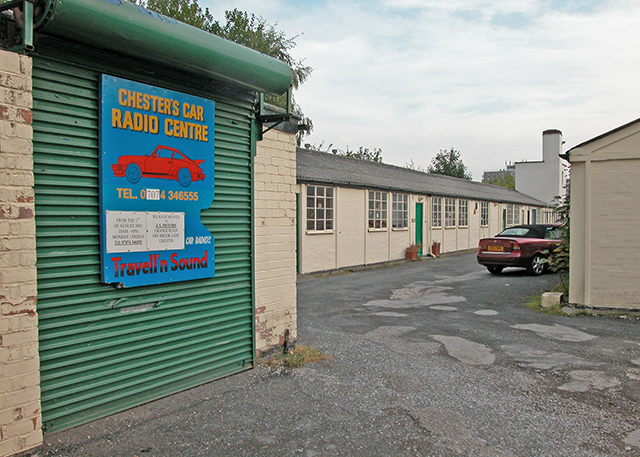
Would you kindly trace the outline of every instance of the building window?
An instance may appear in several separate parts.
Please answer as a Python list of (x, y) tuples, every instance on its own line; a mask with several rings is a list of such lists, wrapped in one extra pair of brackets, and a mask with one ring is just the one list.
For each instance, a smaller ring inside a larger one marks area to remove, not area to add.
[(317, 186), (307, 186), (307, 231), (333, 231), (334, 205), (334, 189), (331, 187)]
[(387, 193), (378, 191), (369, 191), (369, 210), (368, 225), (370, 229), (387, 229)]
[(459, 201), (458, 199), (458, 225), (464, 227), (468, 226), (468, 200), (464, 200), (460, 199)]
[(456, 223), (455, 216), (455, 204), (456, 198), (445, 198), (445, 227), (454, 227)]
[(442, 197), (432, 197), (432, 227), (442, 227)]
[(392, 193), (392, 228), (408, 228), (408, 194), (400, 194)]
[(488, 226), (489, 224), (489, 202), (481, 202), (480, 220), (481, 226)]
[(507, 204), (507, 218), (506, 225), (509, 226), (514, 225), (518, 225), (520, 222), (520, 205)]

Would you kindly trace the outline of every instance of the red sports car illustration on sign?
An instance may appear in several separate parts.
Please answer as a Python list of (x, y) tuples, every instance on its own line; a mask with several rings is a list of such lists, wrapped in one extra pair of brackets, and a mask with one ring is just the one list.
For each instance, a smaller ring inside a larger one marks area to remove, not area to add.
[(124, 155), (119, 157), (116, 164), (110, 165), (116, 177), (126, 177), (129, 182), (135, 184), (143, 177), (170, 179), (176, 180), (182, 187), (188, 187), (192, 181), (204, 180), (206, 176), (200, 167), (204, 160), (192, 160), (177, 149), (166, 146), (159, 145), (146, 155)]

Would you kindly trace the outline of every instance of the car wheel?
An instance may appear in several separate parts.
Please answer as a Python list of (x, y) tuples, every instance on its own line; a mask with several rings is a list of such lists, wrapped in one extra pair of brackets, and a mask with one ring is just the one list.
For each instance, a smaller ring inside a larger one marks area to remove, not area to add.
[(140, 168), (137, 164), (133, 163), (127, 166), (125, 174), (128, 181), (135, 184), (136, 183), (140, 180), (142, 176)]
[(191, 181), (191, 172), (186, 168), (181, 168), (178, 172), (178, 176), (177, 174), (179, 184), (184, 187), (188, 187), (190, 185)]
[(497, 275), (501, 273), (504, 267), (503, 266), (489, 265), (491, 266), (487, 266), (488, 271), (492, 274)]
[(545, 271), (546, 263), (544, 259), (540, 254), (535, 254), (530, 260), (529, 264), (527, 268), (528, 273), (532, 275), (541, 275)]

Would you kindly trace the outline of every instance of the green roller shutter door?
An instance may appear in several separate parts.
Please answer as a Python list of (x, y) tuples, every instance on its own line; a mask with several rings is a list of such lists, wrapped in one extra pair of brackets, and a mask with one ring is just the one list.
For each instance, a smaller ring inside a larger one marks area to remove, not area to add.
[(252, 237), (252, 141), (251, 102), (216, 96), (215, 168), (215, 198), (211, 208), (202, 212), (202, 220), (215, 238), (215, 278), (120, 290), (100, 282), (100, 249), (98, 155), (99, 72), (34, 57), (33, 86), (34, 172), (35, 176), (38, 297), (43, 425), (46, 431), (56, 431), (83, 423), (195, 385), (252, 367), (254, 361), (251, 241)]

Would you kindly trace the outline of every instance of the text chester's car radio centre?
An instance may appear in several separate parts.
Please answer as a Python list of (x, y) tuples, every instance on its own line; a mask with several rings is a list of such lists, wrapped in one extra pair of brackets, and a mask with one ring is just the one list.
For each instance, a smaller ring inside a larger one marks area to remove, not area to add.
[[(164, 121), (164, 132), (166, 136), (208, 142), (208, 126), (197, 122), (205, 122), (204, 115), (204, 107), (184, 102), (181, 107), (180, 101), (124, 89), (120, 89), (118, 93), (118, 102), (121, 106), (178, 118), (182, 115), (187, 121), (167, 117)], [(153, 114), (144, 114), (116, 108), (111, 109), (111, 124), (113, 128), (155, 134), (159, 134), (159, 117)]]

